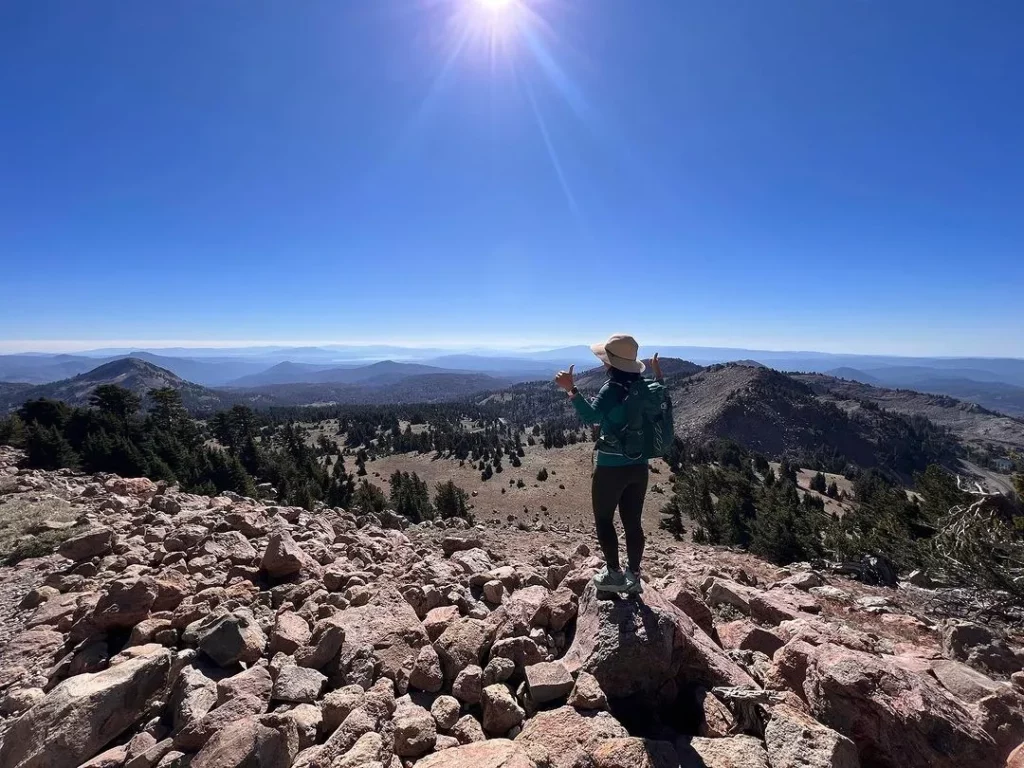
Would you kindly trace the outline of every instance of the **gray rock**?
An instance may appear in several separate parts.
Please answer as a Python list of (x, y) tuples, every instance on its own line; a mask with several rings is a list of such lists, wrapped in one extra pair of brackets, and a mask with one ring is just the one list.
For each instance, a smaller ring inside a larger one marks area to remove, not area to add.
[(405, 699), (398, 704), (393, 718), (395, 727), (394, 744), (395, 755), (405, 758), (418, 758), (433, 750), (437, 736), (436, 723), (430, 712), (422, 707)]
[(12, 723), (0, 747), (0, 764), (6, 768), (75, 768), (126, 731), (139, 720), (149, 699), (163, 687), (171, 662), (171, 653), (166, 649), (153, 644), (133, 649), (133, 656), (98, 673), (77, 675), (56, 686), (47, 696)]
[(738, 735), (722, 738), (713, 738), (695, 737), (690, 740), (688, 745), (677, 744), (677, 749), (682, 765), (697, 765), (709, 768), (769, 768), (768, 756), (764, 744), (758, 739), (744, 735)]
[(468, 714), (460, 718), (452, 728), (451, 732), (462, 744), (466, 744), (484, 741), (486, 737), (480, 721)]
[(327, 679), (323, 674), (316, 670), (295, 665), (289, 665), (282, 668), (278, 674), (273, 686), (272, 699), (276, 701), (299, 703), (311, 703), (317, 700)]
[(457, 699), (451, 696), (442, 695), (437, 697), (434, 701), (431, 707), (431, 713), (434, 718), (438, 728), (442, 731), (449, 731), (455, 726), (459, 719), (460, 713), (460, 705)]
[(856, 746), (850, 739), (827, 727), (800, 711), (784, 705), (773, 707), (765, 732), (765, 741), (770, 768), (861, 768)]
[(483, 727), (485, 732), (493, 736), (501, 736), (507, 734), (510, 729), (521, 724), (525, 718), (525, 712), (518, 704), (507, 686), (500, 684), (485, 687), (482, 693), (483, 717)]
[(223, 668), (239, 663), (252, 664), (262, 656), (267, 644), (266, 637), (253, 615), (248, 609), (239, 608), (232, 612), (217, 618), (199, 631), (197, 640), (198, 648)]
[(608, 710), (608, 700), (596, 678), (591, 674), (581, 671), (578, 675), (574, 687), (569, 696), (568, 704), (580, 710), (591, 711)]
[(565, 698), (572, 692), (574, 685), (573, 678), (562, 663), (557, 661), (535, 664), (525, 668), (526, 680), (533, 702), (538, 705)]
[(483, 671), (478, 665), (470, 665), (461, 671), (456, 677), (453, 683), (452, 690), (454, 697), (468, 705), (475, 705), (480, 703), (483, 686), (482, 683)]
[(102, 526), (87, 530), (63, 541), (57, 551), (63, 556), (76, 562), (80, 562), (91, 558), (105, 555), (111, 552), (116, 538), (114, 531), (110, 527)]

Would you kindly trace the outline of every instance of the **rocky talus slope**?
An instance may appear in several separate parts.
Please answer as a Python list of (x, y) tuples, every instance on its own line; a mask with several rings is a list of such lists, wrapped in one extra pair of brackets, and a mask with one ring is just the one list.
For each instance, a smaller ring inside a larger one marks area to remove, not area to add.
[(425, 525), (405, 528), (394, 518), (357, 517), (338, 508), (309, 512), (231, 496), (207, 498), (160, 487), (147, 480), (17, 470), (12, 452), (0, 452), (0, 486), (8, 496), (58, 495), (80, 510), (78, 523), (57, 553), (0, 569), (2, 645), (0, 652), (0, 765), (4, 768), (601, 768), (986, 768), (1024, 765), (1024, 654), (985, 627), (960, 622), (937, 627), (899, 610), (897, 598), (805, 569), (739, 568), (733, 553), (691, 547), (651, 552), (653, 581), (641, 599), (599, 599), (589, 582), (598, 564), (582, 540), (563, 535)]

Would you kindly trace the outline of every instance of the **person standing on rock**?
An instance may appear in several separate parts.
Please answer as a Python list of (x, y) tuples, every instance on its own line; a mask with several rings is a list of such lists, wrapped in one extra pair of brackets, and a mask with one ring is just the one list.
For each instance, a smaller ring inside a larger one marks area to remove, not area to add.
[[(592, 478), (592, 500), (597, 537), (607, 565), (593, 577), (596, 587), (602, 591), (638, 594), (642, 591), (641, 568), (645, 539), (642, 523), (642, 513), (649, 476), (648, 459), (665, 455), (672, 441), (672, 413), (657, 354), (650, 361), (655, 380), (644, 379), (645, 364), (637, 359), (639, 345), (632, 336), (617, 333), (603, 343), (592, 345), (591, 349), (605, 366), (609, 378), (595, 398), (588, 400), (581, 395), (575, 384), (572, 366), (556, 374), (555, 383), (567, 392), (578, 415), (589, 425), (600, 424), (600, 430), (595, 446), (596, 464)], [(620, 564), (618, 539), (614, 521), (616, 507), (619, 511), (626, 538), (627, 568), (623, 571)]]

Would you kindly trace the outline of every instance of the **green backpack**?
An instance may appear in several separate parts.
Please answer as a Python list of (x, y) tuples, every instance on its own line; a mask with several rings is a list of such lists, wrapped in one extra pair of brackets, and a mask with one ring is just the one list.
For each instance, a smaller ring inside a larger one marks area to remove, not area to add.
[(667, 388), (661, 381), (640, 378), (628, 386), (611, 381), (613, 386), (619, 387), (624, 391), (622, 403), (626, 412), (626, 421), (616, 434), (603, 435), (598, 446), (600, 450), (619, 454), (631, 460), (662, 458), (669, 452), (674, 438), (673, 411)]

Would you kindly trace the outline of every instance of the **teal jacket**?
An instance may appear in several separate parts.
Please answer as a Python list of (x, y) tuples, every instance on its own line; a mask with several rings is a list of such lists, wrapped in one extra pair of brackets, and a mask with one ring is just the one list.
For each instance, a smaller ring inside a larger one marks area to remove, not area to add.
[[(573, 395), (571, 401), (577, 414), (587, 425), (600, 424), (600, 435), (616, 435), (626, 422), (626, 412), (623, 404), (624, 392), (622, 388), (607, 381), (602, 387), (597, 396), (589, 401), (580, 393)], [(647, 459), (630, 459), (620, 454), (596, 450), (596, 466), (627, 466), (647, 464)]]

